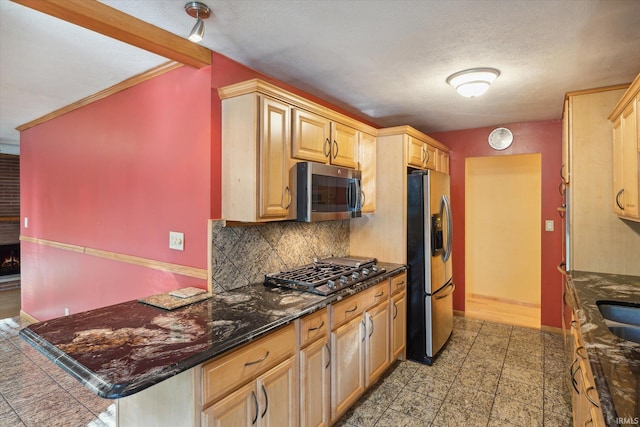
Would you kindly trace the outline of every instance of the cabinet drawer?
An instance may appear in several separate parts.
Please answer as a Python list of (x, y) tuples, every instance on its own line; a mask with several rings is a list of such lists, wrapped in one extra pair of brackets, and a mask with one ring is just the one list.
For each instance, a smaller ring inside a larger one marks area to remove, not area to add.
[(260, 339), (204, 365), (202, 374), (203, 382), (203, 406), (210, 404), (246, 382), (253, 379), (285, 358), (293, 354), (295, 346), (295, 326), (291, 324)]
[(390, 295), (390, 284), (389, 280), (386, 280), (362, 292), (362, 303), (364, 309), (371, 307), (383, 301), (388, 299)]
[(349, 297), (330, 306), (331, 314), (331, 330), (361, 315), (364, 309), (363, 296), (365, 291)]
[(300, 319), (300, 347), (304, 347), (308, 344), (318, 339), (327, 335), (328, 325), (328, 312), (326, 308), (306, 316)]
[(395, 295), (396, 294), (405, 290), (407, 285), (406, 282), (406, 273), (402, 273), (392, 277), (390, 280), (391, 284), (391, 293)]

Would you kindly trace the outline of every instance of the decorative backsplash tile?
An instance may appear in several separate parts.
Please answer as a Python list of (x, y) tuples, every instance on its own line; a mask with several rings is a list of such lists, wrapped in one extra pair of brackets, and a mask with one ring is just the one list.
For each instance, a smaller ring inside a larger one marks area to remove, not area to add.
[(212, 260), (213, 292), (220, 292), (240, 287), (250, 283), (263, 282), (265, 274), (279, 271), (312, 262), (314, 257), (319, 259), (334, 256), (347, 256), (349, 252), (349, 220), (337, 221), (326, 221), (314, 223), (290, 222), (275, 222), (248, 226), (226, 227), (224, 220), (213, 221)]

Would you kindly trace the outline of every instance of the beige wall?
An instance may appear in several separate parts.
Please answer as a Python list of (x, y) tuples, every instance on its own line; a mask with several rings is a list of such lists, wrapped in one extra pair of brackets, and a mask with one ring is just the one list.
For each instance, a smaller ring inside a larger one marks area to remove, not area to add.
[(541, 154), (536, 154), (467, 158), (466, 163), (465, 220), (466, 238), (465, 246), (466, 270), (466, 293), (538, 305), (540, 304), (541, 250), (540, 228), (541, 224)]

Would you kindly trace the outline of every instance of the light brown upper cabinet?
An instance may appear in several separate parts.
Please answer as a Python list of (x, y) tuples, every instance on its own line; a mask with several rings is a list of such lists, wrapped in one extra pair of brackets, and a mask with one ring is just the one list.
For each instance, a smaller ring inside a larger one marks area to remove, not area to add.
[(311, 161), (362, 170), (363, 213), (375, 212), (376, 193), (376, 129), (372, 127), (261, 80), (255, 79), (217, 89), (222, 102), (222, 204), (223, 218), (230, 221), (257, 222), (292, 219), (295, 214), (288, 209), (293, 196), (289, 182), (290, 169), (297, 161)]
[[(438, 150), (434, 144), (435, 140), (433, 140), (424, 134), (422, 138), (408, 134), (406, 136), (407, 166), (413, 167), (419, 169), (426, 169), (437, 170), (438, 160)], [(446, 156), (447, 160), (446, 165), (446, 172), (443, 170), (439, 170), (448, 173), (448, 148), (446, 151), (442, 151), (442, 156)]]
[(635, 221), (640, 221), (639, 176), (638, 172), (640, 159), (640, 131), (639, 127), (640, 117), (640, 74), (632, 84), (617, 104), (608, 118), (613, 122), (613, 192), (614, 198), (613, 203), (614, 211), (619, 217)]

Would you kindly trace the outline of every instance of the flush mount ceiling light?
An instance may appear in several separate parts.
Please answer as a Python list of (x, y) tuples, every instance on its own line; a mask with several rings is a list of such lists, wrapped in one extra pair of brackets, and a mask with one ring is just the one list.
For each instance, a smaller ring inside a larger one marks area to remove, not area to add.
[(454, 87), (460, 95), (467, 97), (475, 97), (484, 94), (489, 88), (491, 84), (500, 74), (499, 70), (491, 68), (475, 68), (458, 72), (451, 75), (446, 79), (447, 83)]
[(185, 6), (186, 13), (197, 20), (195, 24), (188, 37), (189, 40), (193, 42), (199, 42), (203, 39), (204, 35), (204, 24), (203, 19), (207, 19), (211, 14), (210, 10), (208, 6), (200, 2), (188, 2)]

